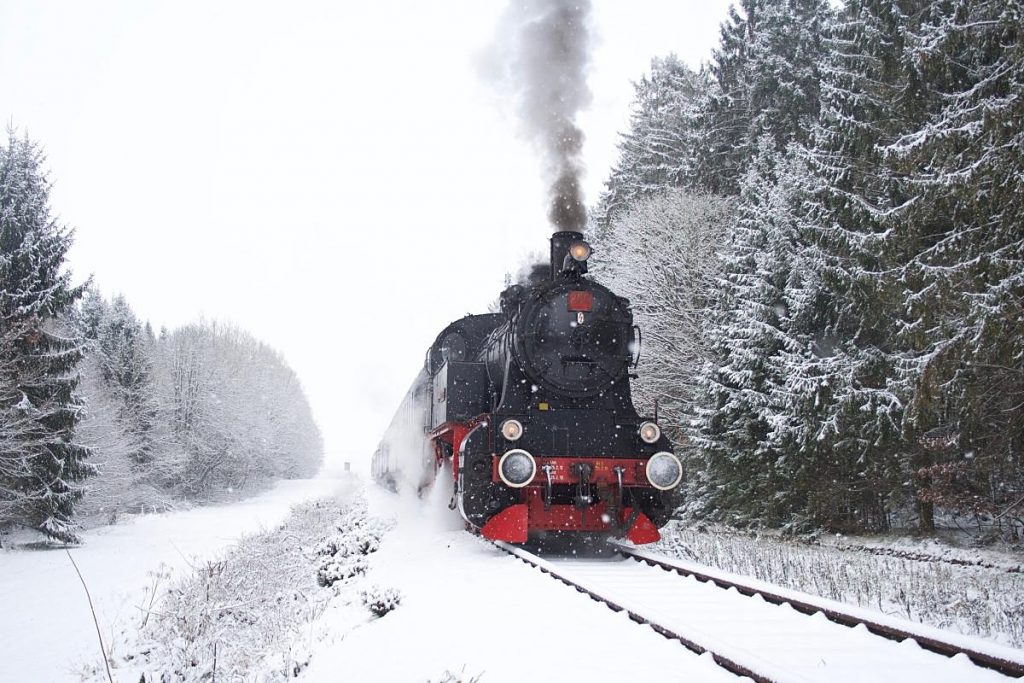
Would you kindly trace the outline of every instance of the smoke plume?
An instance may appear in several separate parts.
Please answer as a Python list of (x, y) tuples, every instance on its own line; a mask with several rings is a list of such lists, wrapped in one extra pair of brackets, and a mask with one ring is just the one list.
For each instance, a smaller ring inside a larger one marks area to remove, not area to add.
[(591, 94), (586, 81), (586, 73), (589, 62), (589, 43), (588, 18), (591, 0), (513, 0), (502, 18), (495, 57), (504, 83), (515, 96), (522, 132), (541, 152), (550, 195), (549, 218), (556, 229), (582, 231), (586, 221), (586, 212), (581, 191), (583, 134), (576, 122), (577, 113), (590, 104)]

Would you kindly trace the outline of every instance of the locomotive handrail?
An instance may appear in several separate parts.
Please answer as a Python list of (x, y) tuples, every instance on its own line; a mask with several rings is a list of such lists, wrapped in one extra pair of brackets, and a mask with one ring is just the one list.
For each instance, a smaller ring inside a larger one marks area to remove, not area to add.
[(632, 358), (632, 368), (637, 368), (640, 360), (642, 347), (642, 331), (639, 325), (633, 324), (633, 330), (635, 333), (636, 345), (637, 343), (635, 358)]

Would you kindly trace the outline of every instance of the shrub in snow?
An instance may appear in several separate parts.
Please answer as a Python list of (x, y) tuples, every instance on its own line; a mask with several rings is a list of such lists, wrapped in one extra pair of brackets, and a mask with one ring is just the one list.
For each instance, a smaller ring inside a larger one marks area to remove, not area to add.
[[(482, 673), (470, 676), (465, 673), (465, 667), (458, 673), (453, 673), (452, 671), (446, 670), (440, 679), (437, 680), (437, 683), (477, 683), (482, 679), (483, 675)], [(434, 683), (432, 680), (428, 683)]]
[(313, 551), (314, 555), (327, 556), (334, 556), (338, 551), (337, 543), (333, 540), (322, 540), (315, 545)]
[(333, 586), (336, 582), (350, 579), (366, 573), (367, 568), (365, 560), (359, 556), (348, 561), (330, 558), (323, 563), (317, 572), (317, 584), (323, 587)]
[(371, 553), (376, 552), (379, 548), (380, 541), (379, 537), (373, 536), (368, 536), (361, 539), (357, 547), (358, 553), (362, 555), (367, 555)]
[[(142, 680), (166, 683), (215, 680), (222, 680), (285, 681), (291, 679), (309, 663), (311, 625), (336, 596), (339, 587), (327, 592), (321, 587), (348, 582), (366, 571), (366, 558), (354, 551), (369, 538), (378, 539), (387, 526), (366, 516), (365, 502), (360, 499), (345, 505), (333, 499), (298, 505), (285, 523), (267, 532), (244, 539), (223, 558), (197, 567), (192, 575), (172, 585), (159, 599), (146, 601), (147, 620), (140, 632), (139, 642), (126, 645), (127, 653), (115, 662), (120, 670), (117, 680)], [(353, 548), (351, 555), (342, 555), (341, 548)], [(91, 678), (105, 680), (98, 672)]]
[(361, 596), (364, 606), (372, 612), (376, 617), (381, 617), (393, 610), (401, 603), (401, 593), (395, 589), (376, 586), (372, 586), (361, 592)]
[(367, 568), (365, 556), (379, 550), (381, 537), (388, 527), (379, 521), (368, 517), (360, 510), (347, 525), (333, 527), (337, 533), (328, 538), (321, 539), (313, 546), (311, 554), (318, 559), (316, 574), (318, 586), (329, 587), (340, 581), (348, 580), (365, 573)]

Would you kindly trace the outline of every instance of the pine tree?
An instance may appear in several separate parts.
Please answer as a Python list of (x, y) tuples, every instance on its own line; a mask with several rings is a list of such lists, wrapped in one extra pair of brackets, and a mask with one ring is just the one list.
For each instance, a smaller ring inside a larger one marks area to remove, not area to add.
[(674, 55), (652, 60), (651, 71), (635, 84), (635, 94), (629, 132), (623, 134), (619, 146), (619, 159), (606, 182), (606, 188), (594, 212), (598, 227), (604, 231), (617, 215), (629, 210), (637, 200), (673, 187), (702, 189), (701, 131), (706, 110), (707, 94), (713, 85), (706, 70), (695, 73)]
[(74, 541), (72, 519), (75, 503), (82, 495), (81, 481), (93, 470), (86, 460), (89, 451), (74, 440), (82, 406), (74, 392), (78, 381), (75, 369), (84, 351), (79, 339), (58, 332), (56, 322), (82, 294), (83, 286), (72, 286), (70, 274), (63, 269), (65, 256), (72, 243), (72, 234), (53, 220), (48, 209), (49, 184), (42, 168), (43, 155), (34, 143), (11, 134), (5, 147), (0, 147), (0, 327), (4, 341), (0, 345), (0, 431), (9, 434), (0, 457), (6, 463), (17, 462), (17, 467), (5, 467), (0, 480), (0, 509), (5, 520), (26, 523), (59, 540)]
[(782, 154), (793, 141), (805, 145), (817, 120), (820, 106), (820, 70), (824, 54), (823, 36), (831, 16), (827, 0), (778, 0), (764, 3), (758, 9), (756, 26), (750, 43), (745, 49), (745, 72), (746, 98), (749, 102), (750, 122), (745, 138), (744, 153), (752, 156), (758, 152), (759, 139), (768, 135), (775, 149)]
[(1024, 497), (1024, 327), (1024, 179), (1021, 172), (1024, 135), (1024, 5), (1020, 0), (971, 2), (952, 0), (932, 3), (905, 49), (906, 69), (922, 83), (917, 97), (928, 105), (928, 117), (885, 148), (891, 162), (905, 174), (918, 199), (907, 210), (906, 247), (912, 254), (900, 276), (906, 290), (900, 337), (908, 356), (901, 369), (913, 389), (904, 426), (911, 454), (907, 467), (917, 479), (922, 528), (932, 528), (932, 504), (938, 503), (957, 511), (988, 514), (997, 524), (1016, 508), (1018, 518)]
[(139, 465), (149, 461), (153, 454), (152, 434), (157, 415), (153, 397), (151, 345), (141, 323), (122, 296), (115, 296), (97, 328), (97, 349), (104, 378), (116, 391), (121, 403), (120, 418), (135, 439), (133, 458)]
[(790, 432), (814, 459), (816, 474), (807, 508), (815, 522), (834, 528), (883, 529), (889, 525), (889, 511), (908, 493), (900, 455), (908, 449), (900, 426), (910, 390), (899, 369), (906, 353), (898, 338), (904, 287), (900, 277), (908, 260), (908, 210), (916, 199), (903, 174), (884, 149), (927, 115), (919, 79), (904, 66), (905, 46), (925, 2), (890, 0), (852, 0), (828, 40), (829, 57), (823, 70), (821, 116), (804, 159), (808, 175), (799, 183), (809, 189), (800, 218), (802, 232), (809, 246), (804, 256), (813, 263), (819, 289), (806, 320), (812, 326), (802, 330), (810, 352), (787, 377), (789, 393), (795, 397), (793, 422), (799, 426)]
[[(704, 406), (698, 411), (696, 438), (704, 449), (704, 481), (694, 490), (705, 506), (730, 510), (736, 521), (750, 520), (774, 526), (790, 518), (793, 508), (793, 478), (801, 466), (788, 431), (789, 397), (784, 387), (791, 355), (800, 351), (799, 340), (793, 340), (792, 315), (808, 297), (807, 278), (800, 261), (802, 246), (794, 214), (799, 195), (792, 181), (790, 145), (805, 141), (817, 115), (822, 48), (820, 33), (829, 16), (826, 4), (815, 0), (795, 0), (747, 6), (748, 18), (742, 21), (734, 14), (732, 24), (725, 27), (720, 62), (731, 65), (732, 77), (751, 106), (744, 147), (753, 156), (739, 182), (739, 211), (726, 261), (719, 313), (711, 331), (715, 354), (703, 373)], [(732, 43), (724, 39), (742, 23), (751, 32), (752, 42), (742, 46), (742, 68), (721, 56)], [(756, 31), (750, 24), (758, 9)]]
[(94, 342), (98, 339), (100, 326), (109, 312), (109, 304), (94, 286), (89, 286), (85, 290), (77, 306), (73, 308), (69, 316), (80, 336), (90, 342)]
[(779, 523), (778, 515), (770, 509), (776, 484), (771, 466), (776, 458), (768, 438), (770, 427), (766, 417), (772, 386), (780, 381), (772, 375), (769, 359), (780, 350), (778, 332), (780, 324), (778, 309), (767, 302), (781, 298), (771, 273), (778, 264), (765, 263), (775, 237), (769, 234), (761, 212), (774, 191), (766, 174), (774, 163), (774, 152), (765, 137), (757, 161), (744, 180), (738, 218), (731, 232), (731, 243), (725, 255), (724, 275), (720, 285), (719, 308), (710, 331), (712, 358), (702, 372), (703, 407), (699, 411), (695, 441), (703, 450), (702, 482), (694, 491), (704, 507), (729, 511), (733, 523), (758, 520), (768, 525)]
[(750, 84), (752, 73), (750, 61), (750, 46), (754, 42), (763, 0), (739, 0), (739, 7), (730, 6), (728, 20), (721, 25), (719, 46), (715, 49), (710, 69), (716, 87), (708, 95), (706, 126), (702, 132), (707, 150), (706, 154), (709, 164), (705, 167), (706, 187), (715, 194), (738, 195), (740, 181), (744, 174), (753, 149), (750, 134), (753, 111)]

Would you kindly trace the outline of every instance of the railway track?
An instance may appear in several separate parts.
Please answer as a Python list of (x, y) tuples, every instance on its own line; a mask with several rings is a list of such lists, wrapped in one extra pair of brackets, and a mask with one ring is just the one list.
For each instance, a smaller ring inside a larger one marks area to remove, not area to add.
[(713, 570), (627, 546), (616, 545), (617, 558), (609, 560), (543, 558), (518, 547), (498, 542), (497, 547), (631, 618), (699, 654), (709, 654), (721, 668), (760, 683), (791, 683), (893, 680), (902, 682), (957, 683), (1010, 680), (1024, 677), (1024, 657), (1013, 657), (1014, 651), (945, 634), (929, 628)]

